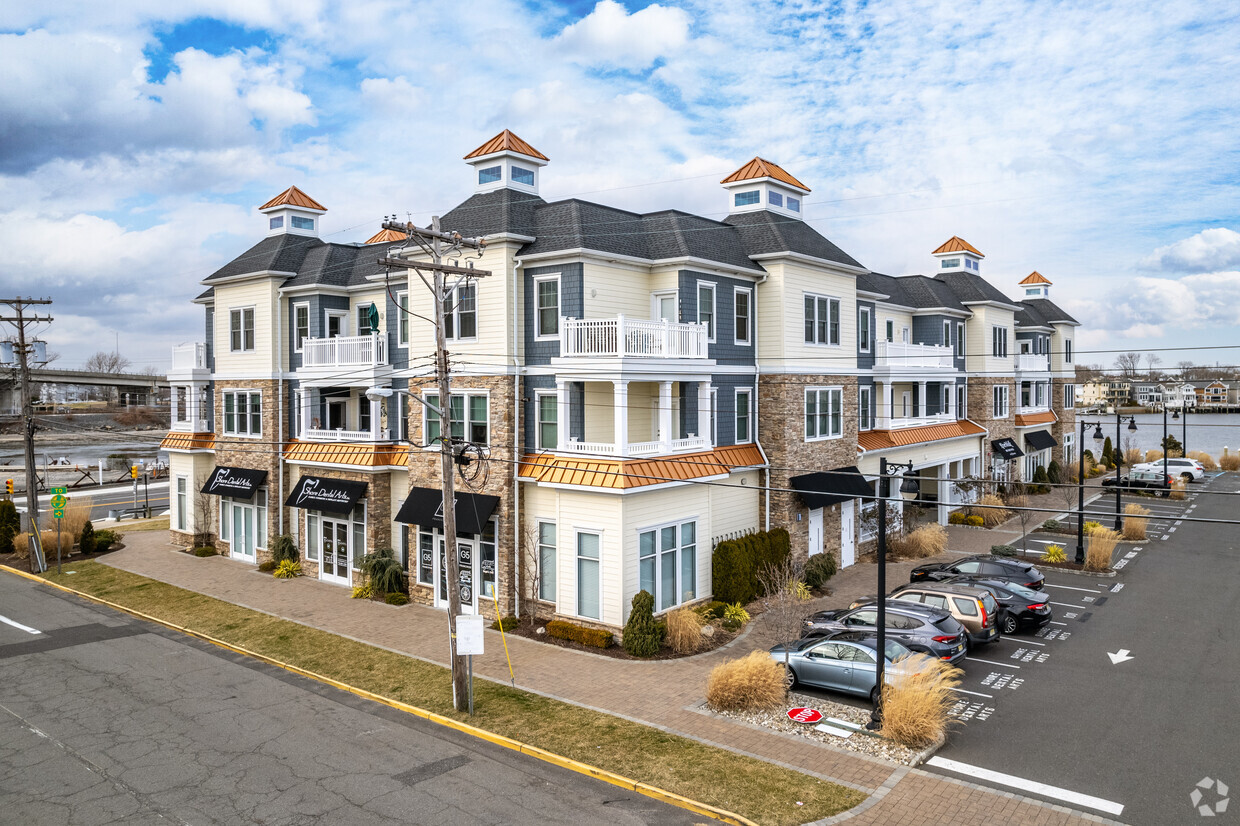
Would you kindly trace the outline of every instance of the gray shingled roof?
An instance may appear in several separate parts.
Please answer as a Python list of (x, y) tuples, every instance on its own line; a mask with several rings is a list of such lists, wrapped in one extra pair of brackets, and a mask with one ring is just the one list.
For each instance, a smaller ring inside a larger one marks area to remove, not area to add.
[(1012, 305), (1018, 303), (1004, 294), (980, 276), (969, 273), (954, 272), (936, 274), (935, 279), (946, 284), (961, 302), (969, 302), (992, 301)]
[(898, 277), (873, 272), (857, 275), (858, 289), (888, 295), (888, 303), (917, 309), (946, 308), (962, 311), (968, 311), (947, 284), (923, 275), (914, 275)]
[(803, 221), (798, 219), (779, 216), (764, 210), (729, 215), (724, 222), (738, 229), (744, 249), (749, 256), (785, 252), (794, 252), (821, 259), (864, 269), (862, 265)]
[(1063, 321), (1078, 323), (1074, 318), (1048, 299), (1042, 298), (1022, 300), (1020, 304), (1033, 310), (1047, 324)]
[(491, 192), (473, 195), (441, 217), (441, 227), (446, 231), (456, 231), (467, 237), (473, 237), (498, 234), (511, 234), (535, 236), (534, 210), (547, 203), (537, 195), (502, 188)]
[(323, 243), (319, 238), (289, 234), (283, 234), (265, 238), (245, 252), (222, 267), (203, 281), (208, 282), (232, 276), (265, 271), (298, 272), (307, 253), (311, 249)]
[(640, 214), (576, 199), (571, 199), (538, 206), (534, 211), (534, 229), (529, 233), (537, 239), (526, 246), (520, 251), (523, 255), (574, 249), (587, 249), (640, 258), (649, 258), (643, 220)]
[(688, 256), (730, 264), (739, 268), (758, 269), (757, 265), (749, 259), (736, 229), (724, 223), (675, 210), (669, 210), (645, 215), (643, 220), (649, 253), (649, 257), (655, 260)]

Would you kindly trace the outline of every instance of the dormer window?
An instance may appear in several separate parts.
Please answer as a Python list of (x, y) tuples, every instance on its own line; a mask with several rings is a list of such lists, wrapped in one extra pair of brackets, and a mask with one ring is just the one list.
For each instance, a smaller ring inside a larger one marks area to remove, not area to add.
[(502, 167), (498, 165), (478, 170), (478, 184), (483, 185), (493, 183), (502, 180)]
[(783, 196), (781, 193), (770, 191), (768, 194), (769, 203), (774, 206), (781, 207), (783, 206)]
[(790, 196), (786, 198), (786, 206), (788, 210), (795, 212), (800, 212), (800, 204), (799, 199)]
[(314, 219), (300, 216), (291, 216), (291, 226), (294, 229), (309, 230), (314, 230)]
[(513, 165), (511, 168), (511, 178), (513, 182), (529, 186), (534, 186), (534, 171)]
[(269, 229), (277, 229), (283, 227), (283, 216), (276, 216), (270, 218), (269, 225)]
[(945, 269), (952, 268), (958, 268), (960, 265), (960, 259), (943, 259), (941, 263), (941, 268)]
[(736, 193), (734, 200), (736, 206), (743, 206), (756, 204), (760, 203), (760, 193), (756, 190), (741, 192)]

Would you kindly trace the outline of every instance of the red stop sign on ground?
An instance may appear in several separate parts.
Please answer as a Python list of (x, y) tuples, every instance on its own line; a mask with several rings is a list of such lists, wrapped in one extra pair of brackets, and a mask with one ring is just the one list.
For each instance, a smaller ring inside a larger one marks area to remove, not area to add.
[(822, 713), (814, 709), (805, 707), (799, 707), (788, 710), (787, 714), (790, 719), (796, 722), (806, 724), (819, 722), (823, 717)]

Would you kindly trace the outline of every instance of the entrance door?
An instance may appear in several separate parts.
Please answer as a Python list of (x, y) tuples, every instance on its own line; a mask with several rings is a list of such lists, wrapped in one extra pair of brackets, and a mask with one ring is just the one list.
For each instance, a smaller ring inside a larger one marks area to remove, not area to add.
[(808, 535), (808, 555), (813, 556), (823, 552), (823, 511), (820, 507), (809, 510)]
[(848, 500), (841, 503), (841, 568), (851, 566), (855, 561), (855, 500)]
[[(477, 595), (474, 586), (475, 579), (474, 560), (474, 541), (467, 539), (457, 538), (457, 551), (461, 610), (463, 614), (476, 614)], [(437, 582), (435, 606), (445, 608), (449, 606), (448, 585), (448, 567), (446, 563), (445, 544), (443, 538), (437, 536), (436, 573), (435, 577)]]
[(657, 293), (653, 294), (654, 312), (656, 319), (664, 320), (672, 322), (678, 322), (677, 303), (677, 297), (675, 292), (669, 292), (667, 293)]
[(324, 518), (322, 522), (322, 564), (320, 570), (320, 578), (340, 584), (351, 584), (349, 538), (349, 523), (347, 522)]
[(252, 562), (255, 558), (254, 537), (254, 509), (240, 504), (232, 504), (231, 520), (232, 536), (230, 543), (230, 557)]
[(326, 324), (327, 338), (339, 337), (345, 335), (345, 326), (347, 319), (346, 313), (332, 312), (326, 313)]

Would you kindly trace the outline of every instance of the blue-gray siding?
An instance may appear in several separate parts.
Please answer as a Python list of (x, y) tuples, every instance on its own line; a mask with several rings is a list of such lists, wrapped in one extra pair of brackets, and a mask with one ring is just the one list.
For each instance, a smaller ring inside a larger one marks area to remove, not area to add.
[(583, 266), (580, 262), (555, 266), (531, 267), (523, 269), (525, 363), (529, 365), (545, 365), (560, 354), (560, 340), (536, 340), (537, 329), (535, 315), (536, 311), (535, 276), (560, 273), (560, 317), (581, 318), (584, 312), (583, 297)]
[(754, 345), (737, 345), (735, 341), (735, 291), (738, 287), (751, 290), (750, 311), (751, 330), (756, 330), (755, 305), (753, 296), (753, 283), (744, 280), (686, 270), (679, 271), (678, 284), (680, 322), (698, 322), (698, 282), (709, 282), (715, 287), (715, 342), (708, 345), (708, 356), (721, 364), (753, 364), (755, 360)]

